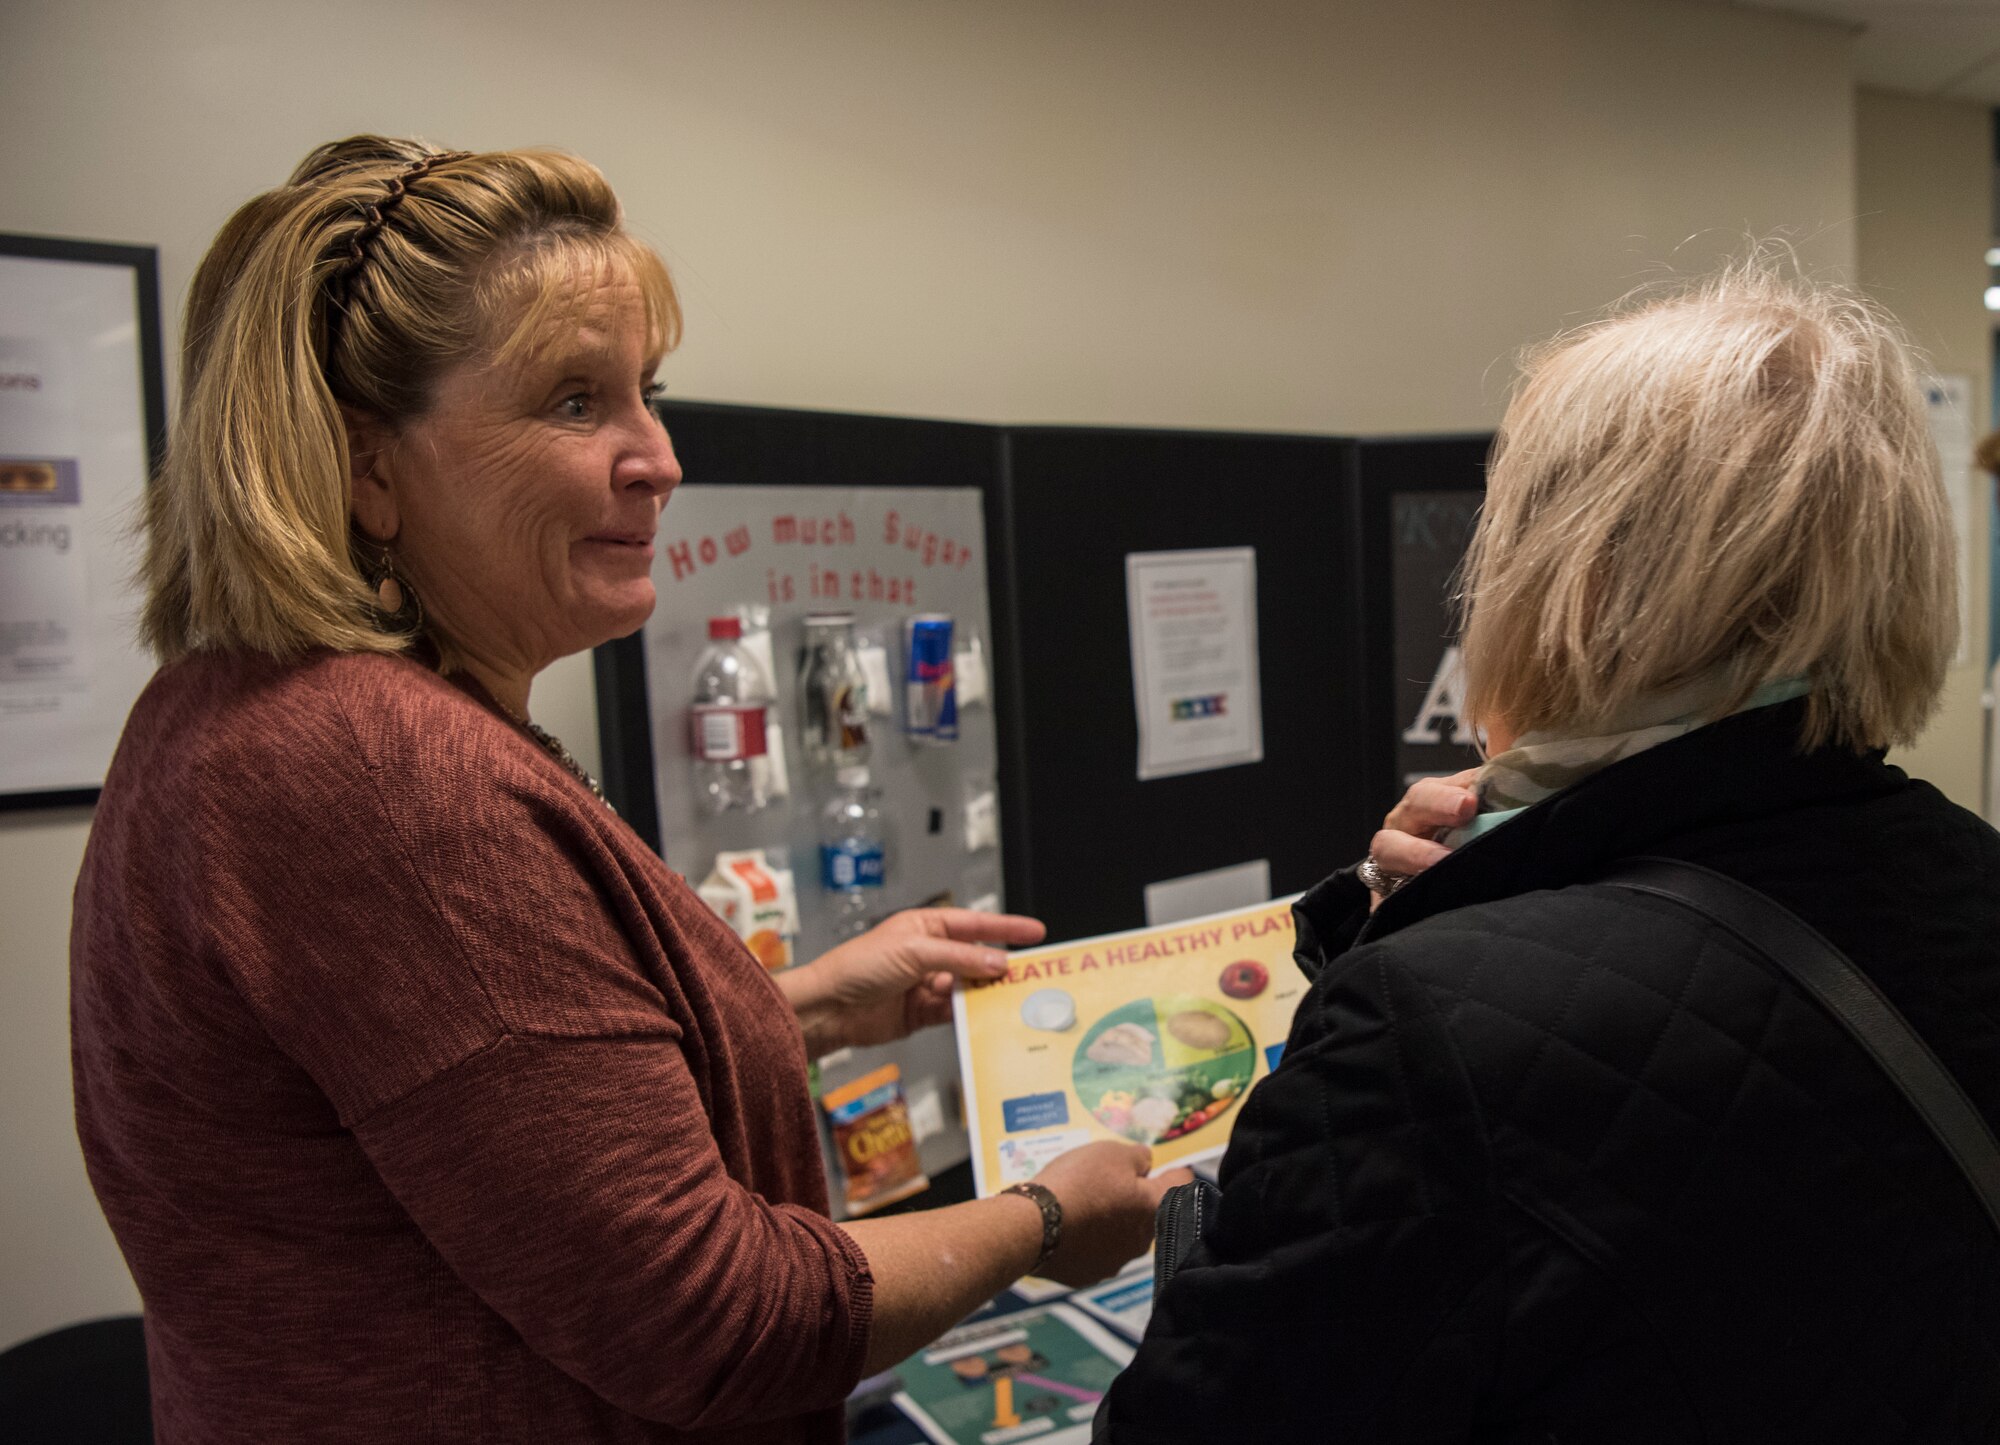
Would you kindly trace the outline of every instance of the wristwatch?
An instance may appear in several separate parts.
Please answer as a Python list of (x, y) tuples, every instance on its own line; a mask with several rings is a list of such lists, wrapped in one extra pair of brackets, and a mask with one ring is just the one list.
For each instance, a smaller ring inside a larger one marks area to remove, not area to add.
[(1052, 1191), (1045, 1186), (1031, 1182), (1022, 1182), (1008, 1187), (1000, 1192), (1004, 1194), (1020, 1194), (1035, 1203), (1042, 1216), (1042, 1240), (1040, 1252), (1031, 1271), (1038, 1269), (1049, 1259), (1059, 1246), (1063, 1224), (1063, 1212), (1061, 1204)]

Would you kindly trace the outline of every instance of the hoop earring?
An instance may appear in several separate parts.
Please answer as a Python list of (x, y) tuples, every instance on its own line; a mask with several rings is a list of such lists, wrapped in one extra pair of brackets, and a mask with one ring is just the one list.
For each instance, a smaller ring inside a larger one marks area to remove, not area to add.
[(377, 627), (388, 634), (413, 635), (422, 631), (424, 616), (422, 604), (414, 589), (396, 570), (393, 549), (382, 544), (370, 557), (365, 576), (374, 599), (372, 609)]

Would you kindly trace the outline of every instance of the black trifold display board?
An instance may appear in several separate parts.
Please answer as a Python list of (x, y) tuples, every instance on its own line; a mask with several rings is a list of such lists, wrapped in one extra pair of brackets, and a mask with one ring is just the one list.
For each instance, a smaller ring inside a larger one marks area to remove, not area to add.
[[(1445, 649), (1450, 622), (1443, 592), (1483, 479), (1484, 436), (1357, 441), (1334, 437), (1088, 428), (1003, 427), (668, 401), (660, 406), (690, 484), (975, 487), (983, 493), (1007, 907), (1043, 918), (1054, 940), (1143, 926), (1145, 884), (1265, 858), (1275, 895), (1299, 891), (1358, 856), (1412, 771), (1452, 771), (1472, 755), (1450, 737), (1430, 750), (1403, 742)], [(1254, 547), (1263, 734), (1262, 762), (1140, 782), (1126, 591), (1128, 553)], [(637, 636), (600, 647), (596, 661), (605, 784), (614, 804), (658, 847), (643, 651)]]
[(1454, 773), (1479, 763), (1469, 727), (1458, 714), (1459, 682), (1446, 654), (1456, 630), (1456, 579), (1484, 493), (1484, 471), (1491, 435), (1363, 439), (1350, 446), (1344, 497), (1355, 518), (1354, 570), (1363, 649), (1358, 676), (1366, 722), (1362, 755), (1369, 815), (1378, 819), (1418, 776)]
[[(1014, 783), (1002, 789), (1009, 898), (1048, 921), (1054, 937), (1075, 937), (1144, 925), (1143, 892), (1147, 884), (1264, 858), (1277, 896), (1309, 887), (1355, 850), (1366, 793), (1358, 767), (1364, 721), (1357, 677), (1360, 655), (1356, 594), (1341, 583), (1355, 538), (1339, 496), (1348, 442), (1320, 437), (1064, 428), (1011, 430), (1002, 478), (1010, 555), (1002, 569), (1017, 637), (1005, 667), (1003, 751), (1012, 753)], [(1263, 761), (1140, 782), (1126, 587), (1127, 554), (1228, 547), (1255, 548)]]

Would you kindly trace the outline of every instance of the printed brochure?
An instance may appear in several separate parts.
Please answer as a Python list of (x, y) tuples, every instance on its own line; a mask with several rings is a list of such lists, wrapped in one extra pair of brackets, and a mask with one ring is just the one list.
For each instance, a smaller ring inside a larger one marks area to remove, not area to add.
[(1121, 1334), (1136, 1342), (1142, 1339), (1151, 1317), (1155, 1288), (1155, 1274), (1150, 1266), (1142, 1272), (1131, 1273), (1073, 1293), (1070, 1298), (1072, 1305), (1110, 1325)]
[(905, 1385), (894, 1402), (934, 1445), (1004, 1445), (1031, 1439), (1038, 1445), (1088, 1445), (1095, 1410), (1116, 1375), (1132, 1359), (1132, 1349), (1095, 1322), (1064, 1305), (1055, 1305), (976, 1321), (949, 1332), (927, 1350), (896, 1367)]
[(1176, 924), (1031, 949), (1015, 954), (1004, 978), (958, 990), (954, 1010), (976, 1185), (982, 1196), (1030, 1178), (1053, 1157), (1093, 1140), (1122, 1138), (1150, 1145), (1156, 1170), (1221, 1153), (1247, 1090), (1276, 1064), (1307, 984), (1293, 960), (1292, 898)]

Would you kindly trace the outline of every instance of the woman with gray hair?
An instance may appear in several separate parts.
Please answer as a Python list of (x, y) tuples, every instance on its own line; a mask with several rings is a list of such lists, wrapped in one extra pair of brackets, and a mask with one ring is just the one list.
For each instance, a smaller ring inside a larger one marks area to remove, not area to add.
[[(1534, 355), (1502, 427), (1463, 588), (1469, 705), (1489, 743), (1450, 853), (1413, 879), (1373, 859), (1374, 913), (1353, 871), (1326, 881), (1298, 905), (1300, 963), (1314, 980), (1280, 1065), (1244, 1105), (1207, 1226), (1161, 1292), (1145, 1342), (1098, 1417), (1098, 1437), (1120, 1442), (1259, 1440), (1570, 1442), (1989, 1442), (2000, 1438), (2000, 1234), (1951, 1154), (1858, 1040), (1785, 973), (1791, 963), (1681, 898), (1627, 886), (1639, 858), (1659, 876), (1755, 889), (1819, 931), (1902, 1013), (1986, 1119), (2000, 1118), (2000, 840), (1986, 824), (1884, 762), (1884, 748), (1911, 740), (1936, 705), (1955, 637), (1952, 529), (1909, 352), (1892, 323), (1862, 300), (1746, 268), (1560, 338)], [(1443, 816), (1461, 796), (1440, 783), (1412, 795), (1391, 827)]]

